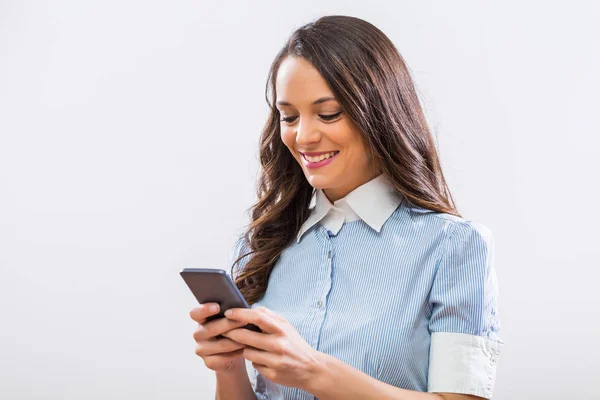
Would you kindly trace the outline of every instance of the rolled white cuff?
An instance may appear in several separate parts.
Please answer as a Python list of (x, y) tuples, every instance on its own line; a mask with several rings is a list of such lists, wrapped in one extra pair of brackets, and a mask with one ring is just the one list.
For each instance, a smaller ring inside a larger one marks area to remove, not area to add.
[(495, 382), (497, 361), (503, 342), (492, 339), (470, 334), (446, 332), (433, 332), (431, 338), (428, 379), (428, 392), (441, 392), (469, 394), (478, 396), (488, 399), (492, 397)]

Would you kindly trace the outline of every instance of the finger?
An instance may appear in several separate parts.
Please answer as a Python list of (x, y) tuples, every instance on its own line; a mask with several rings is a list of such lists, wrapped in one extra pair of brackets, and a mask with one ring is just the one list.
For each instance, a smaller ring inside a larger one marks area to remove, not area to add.
[(278, 314), (272, 310), (268, 308), (263, 306), (260, 306), (256, 308), (258, 310), (266, 313), (284, 322), (287, 322), (287, 320), (282, 316)]
[(265, 333), (282, 333), (283, 329), (280, 325), (281, 321), (268, 314), (255, 309), (237, 308), (233, 308), (227, 311), (226, 318), (233, 320), (254, 324), (260, 328)]
[(252, 362), (261, 365), (259, 366), (269, 367), (273, 364), (274, 356), (268, 352), (250, 347), (247, 347), (242, 350), (242, 354), (244, 358)]
[(218, 319), (210, 321), (200, 324), (194, 333), (193, 336), (196, 341), (205, 340), (211, 339), (217, 337), (223, 333), (240, 327), (245, 325), (245, 323), (238, 321), (233, 320), (229, 320), (226, 318), (218, 318)]
[[(199, 323), (204, 323), (205, 319), (208, 317), (219, 313), (219, 303), (204, 303), (192, 309), (189, 314), (191, 318), (195, 321)], [(216, 309), (212, 308), (216, 305)]]
[(276, 353), (281, 353), (281, 348), (273, 335), (256, 332), (247, 329), (239, 328), (225, 333), (222, 335), (238, 343), (266, 351)]
[(246, 346), (227, 338), (222, 338), (214, 341), (208, 340), (201, 341), (197, 343), (195, 351), (197, 355), (202, 356), (209, 356), (222, 353), (227, 353), (235, 351), (243, 348)]

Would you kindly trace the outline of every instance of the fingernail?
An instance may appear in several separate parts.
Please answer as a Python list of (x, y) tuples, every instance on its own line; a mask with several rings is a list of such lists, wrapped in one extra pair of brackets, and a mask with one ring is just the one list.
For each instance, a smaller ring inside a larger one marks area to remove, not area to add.
[(219, 306), (215, 304), (213, 304), (209, 307), (209, 311), (212, 312), (217, 312), (219, 310)]
[(231, 316), (232, 312), (232, 310), (228, 310), (223, 314), (226, 316)]

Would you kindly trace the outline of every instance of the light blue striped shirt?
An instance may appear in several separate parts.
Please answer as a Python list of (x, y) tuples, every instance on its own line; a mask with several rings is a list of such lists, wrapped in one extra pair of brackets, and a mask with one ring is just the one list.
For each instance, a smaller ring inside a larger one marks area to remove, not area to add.
[[(493, 238), (490, 230), (482, 224), (444, 213), (437, 213), (413, 205), (395, 192), (384, 175), (380, 175), (332, 204), (321, 190), (316, 190), (311, 203), (311, 214), (299, 231), (297, 239), (285, 249), (272, 270), (264, 297), (251, 307), (264, 306), (283, 316), (314, 349), (330, 355), (379, 380), (397, 387), (418, 391), (463, 393), (492, 398), (497, 361), (503, 342), (498, 335), (497, 283), (493, 265), (494, 257)], [(285, 399), (312, 400), (317, 397), (297, 388), (278, 385), (264, 377), (247, 361), (248, 373), (258, 399)], [(246, 249), (241, 235), (233, 246), (232, 259)], [(246, 257), (235, 267), (234, 277), (247, 261)]]

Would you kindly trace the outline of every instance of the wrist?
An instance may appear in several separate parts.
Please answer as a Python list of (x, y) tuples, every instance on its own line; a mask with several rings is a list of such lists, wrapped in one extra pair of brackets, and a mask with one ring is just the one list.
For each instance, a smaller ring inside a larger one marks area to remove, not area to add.
[(256, 400), (256, 396), (252, 385), (247, 374), (245, 361), (242, 357), (242, 363), (237, 362), (226, 370), (220, 370), (216, 371), (216, 392), (215, 390), (216, 399), (225, 399)]
[(312, 377), (308, 383), (308, 386), (305, 390), (310, 393), (319, 398), (323, 397), (322, 394), (328, 391), (327, 387), (332, 383), (332, 369), (334, 366), (335, 359), (327, 354), (317, 351), (316, 356), (317, 361), (313, 372)]

